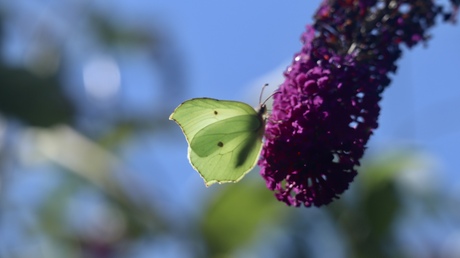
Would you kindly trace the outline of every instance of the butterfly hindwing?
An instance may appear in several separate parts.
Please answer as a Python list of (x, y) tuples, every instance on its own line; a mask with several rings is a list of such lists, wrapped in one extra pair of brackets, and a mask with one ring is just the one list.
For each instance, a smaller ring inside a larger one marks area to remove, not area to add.
[(205, 127), (196, 133), (190, 144), (191, 149), (201, 157), (205, 157), (217, 151), (220, 153), (225, 153), (232, 149), (232, 150), (238, 148), (247, 138), (252, 136), (262, 125), (262, 123), (256, 115), (246, 115), (242, 116), (237, 116), (218, 121)]
[(189, 158), (192, 165), (200, 174), (205, 181), (207, 185), (215, 183), (234, 182), (238, 181), (255, 166), (262, 146), (262, 135), (260, 131), (264, 124), (259, 120), (257, 116), (238, 116), (220, 121), (205, 128), (197, 133), (192, 141), (189, 151)]

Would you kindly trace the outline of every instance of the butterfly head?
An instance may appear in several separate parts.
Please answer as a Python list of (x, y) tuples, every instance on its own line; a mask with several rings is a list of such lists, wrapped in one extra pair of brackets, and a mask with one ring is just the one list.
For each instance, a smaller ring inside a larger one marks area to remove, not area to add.
[(269, 85), (267, 84), (265, 84), (262, 89), (259, 99), (259, 106), (257, 110), (259, 117), (261, 117), (264, 121), (267, 117), (267, 108), (266, 103), (269, 99), (275, 95), (275, 94), (280, 93), (278, 90), (273, 93), (269, 96), (262, 102), (262, 97), (264, 89)]
[(267, 108), (265, 103), (263, 103), (259, 105), (258, 109), (256, 109), (256, 110), (258, 114), (258, 116), (264, 120), (266, 119), (267, 113)]

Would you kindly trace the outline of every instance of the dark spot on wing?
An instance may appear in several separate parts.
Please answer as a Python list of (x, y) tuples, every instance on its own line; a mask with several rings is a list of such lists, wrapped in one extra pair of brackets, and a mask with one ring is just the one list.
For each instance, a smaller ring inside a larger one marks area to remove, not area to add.
[(217, 115), (218, 113), (215, 109), (214, 111), (214, 115)]
[(218, 141), (217, 146), (222, 147), (224, 146), (223, 142), (219, 142)]

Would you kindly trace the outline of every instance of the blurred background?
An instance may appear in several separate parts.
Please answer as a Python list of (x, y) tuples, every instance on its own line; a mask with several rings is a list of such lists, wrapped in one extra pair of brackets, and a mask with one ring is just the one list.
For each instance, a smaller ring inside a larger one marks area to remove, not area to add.
[(139, 258), (154, 257), (384, 257), (451, 258), (460, 257), (460, 183), (458, 149), (460, 137), (458, 70), (460, 31), (458, 26), (438, 22), (427, 45), (405, 50), (392, 84), (384, 94), (379, 128), (371, 138), (359, 175), (341, 199), (323, 208), (293, 208), (277, 201), (255, 169), (238, 184), (207, 187), (189, 164), (186, 155), (187, 144), (178, 126), (167, 118), (179, 103), (193, 97), (208, 97), (243, 101), (257, 106), (261, 87), (269, 82), (272, 92), (283, 80), (282, 73), (301, 46), (299, 37), (319, 4), (319, 0), (266, 1), (94, 0), (7, 0), (0, 4), (0, 258), (121, 257)]

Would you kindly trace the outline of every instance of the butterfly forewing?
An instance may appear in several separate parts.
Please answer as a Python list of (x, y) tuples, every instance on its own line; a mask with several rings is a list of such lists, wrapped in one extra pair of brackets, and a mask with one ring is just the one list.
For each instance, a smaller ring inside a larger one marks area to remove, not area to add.
[(250, 106), (241, 102), (220, 100), (208, 98), (194, 98), (186, 101), (179, 105), (171, 115), (169, 120), (174, 120), (181, 128), (188, 142), (190, 143), (196, 133), (207, 126), (221, 120), (241, 115), (257, 115), (256, 111)]

